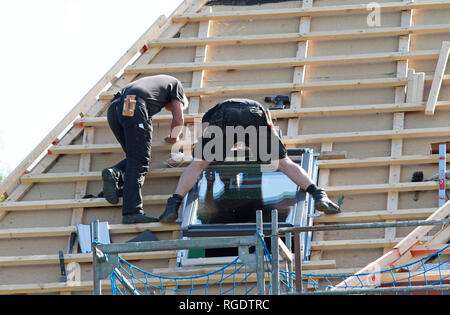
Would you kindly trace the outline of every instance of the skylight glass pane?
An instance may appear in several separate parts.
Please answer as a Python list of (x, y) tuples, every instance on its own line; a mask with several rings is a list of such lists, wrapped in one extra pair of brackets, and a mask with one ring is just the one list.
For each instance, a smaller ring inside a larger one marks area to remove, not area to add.
[(255, 223), (256, 210), (263, 210), (265, 221), (270, 221), (271, 209), (277, 209), (279, 214), (279, 221), (284, 222), (289, 219), (296, 203), (297, 185), (281, 172), (262, 172), (260, 167), (249, 166), (247, 167), (213, 167), (203, 172), (199, 187), (198, 203), (196, 224), (250, 223)]

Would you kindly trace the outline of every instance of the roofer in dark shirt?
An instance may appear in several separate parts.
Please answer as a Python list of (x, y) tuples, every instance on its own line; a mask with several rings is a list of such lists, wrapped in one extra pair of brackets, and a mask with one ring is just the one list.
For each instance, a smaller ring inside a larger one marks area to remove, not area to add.
[(178, 185), (173, 196), (168, 199), (165, 211), (159, 218), (159, 222), (174, 222), (178, 216), (178, 210), (184, 197), (193, 186), (201, 174), (212, 161), (224, 161), (240, 138), (255, 156), (257, 161), (269, 161), (301, 188), (313, 196), (316, 210), (322, 211), (326, 214), (333, 214), (341, 212), (340, 208), (329, 199), (324, 189), (316, 187), (307, 173), (287, 156), (287, 150), (276, 133), (270, 115), (259, 102), (247, 99), (229, 99), (220, 103), (204, 114), (202, 121), (203, 135), (194, 146), (194, 161), (188, 166), (179, 179)]
[(143, 203), (141, 189), (146, 175), (149, 169), (152, 137), (152, 117), (164, 108), (172, 112), (173, 117), (171, 127), (171, 134), (164, 139), (169, 143), (176, 143), (179, 139), (181, 128), (184, 124), (183, 110), (189, 105), (181, 83), (178, 79), (167, 75), (156, 75), (139, 79), (131, 83), (115, 95), (108, 110), (107, 117), (110, 128), (125, 152), (126, 158), (113, 166), (106, 168), (102, 171), (103, 189), (103, 195), (110, 204), (117, 204), (122, 190), (123, 198), (122, 215), (123, 213), (122, 223), (135, 223), (158, 222), (156, 218), (146, 216), (143, 210)]

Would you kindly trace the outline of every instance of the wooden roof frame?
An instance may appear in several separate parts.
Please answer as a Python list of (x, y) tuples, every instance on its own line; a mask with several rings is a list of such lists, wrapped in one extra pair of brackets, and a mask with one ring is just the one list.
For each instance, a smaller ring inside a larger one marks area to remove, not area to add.
[[(423, 84), (447, 84), (450, 80), (450, 75), (445, 75), (443, 71), (436, 71), (433, 75), (415, 74), (386, 78), (311, 82), (297, 81), (286, 83), (249, 86), (204, 87), (202, 81), (203, 71), (258, 68), (301, 67), (313, 65), (395, 61), (404, 63), (410, 60), (439, 59), (437, 69), (444, 69), (448, 59), (448, 48), (443, 53), (436, 50), (408, 51), (339, 56), (315, 57), (301, 56), (290, 58), (217, 62), (206, 62), (204, 51), (208, 45), (257, 44), (264, 42), (291, 42), (304, 43), (310, 40), (323, 40), (345, 38), (367, 38), (383, 36), (408, 37), (412, 34), (450, 33), (450, 24), (393, 27), (365, 30), (314, 32), (301, 30), (297, 33), (250, 36), (226, 36), (219, 38), (208, 37), (209, 22), (253, 18), (309, 17), (336, 14), (367, 13), (367, 7), (360, 5), (273, 10), (250, 11), (243, 14), (232, 12), (211, 13), (206, 10), (201, 11), (207, 1), (201, 0), (185, 0), (169, 18), (161, 16), (22, 162), (0, 186), (0, 193), (5, 192), (9, 195), (8, 199), (0, 204), (0, 221), (7, 211), (31, 211), (47, 209), (79, 209), (109, 206), (103, 198), (38, 201), (18, 201), (34, 183), (73, 181), (77, 182), (77, 192), (80, 197), (88, 180), (99, 180), (99, 173), (86, 171), (81, 164), (77, 172), (54, 174), (43, 173), (56, 159), (59, 154), (87, 154), (83, 163), (89, 163), (89, 155), (95, 152), (121, 152), (120, 146), (114, 145), (94, 144), (86, 140), (82, 145), (73, 145), (72, 141), (83, 133), (87, 137), (91, 127), (106, 126), (106, 119), (98, 116), (104, 111), (115, 91), (142, 73), (155, 73), (163, 69), (175, 72), (195, 72), (196, 84), (185, 90), (189, 96), (198, 99), (206, 95), (229, 95), (237, 93), (265, 93), (269, 91), (280, 91), (294, 94), (307, 90), (349, 89), (379, 87), (392, 87), (397, 88), (414, 87), (415, 93), (423, 93)], [(416, 229), (405, 238), (394, 237), (375, 240), (314, 241), (312, 245), (314, 250), (360, 248), (388, 248), (394, 245), (394, 249), (359, 271), (361, 273), (373, 270), (374, 265), (385, 266), (411, 260), (413, 256), (434, 248), (447, 241), (448, 228), (431, 238), (424, 237), (430, 227)], [(308, 108), (299, 108), (274, 112), (274, 118), (288, 118), (295, 123), (296, 118), (376, 113), (400, 113), (418, 111), (432, 113), (436, 110), (450, 108), (450, 101), (437, 101), (438, 89), (434, 88), (428, 103), (420, 101), (418, 95), (411, 96), (408, 101), (389, 104), (357, 105)], [(287, 145), (322, 143), (325, 150), (330, 149), (333, 142), (389, 139), (393, 140), (450, 135), (450, 128), (431, 128), (397, 129), (385, 130), (305, 135), (290, 134), (283, 139)], [(394, 220), (414, 217), (432, 220), (443, 218), (449, 215), (449, 202), (439, 209), (389, 209), (358, 212), (350, 212), (315, 218), (318, 224), (372, 220)], [(343, 159), (319, 161), (321, 168), (327, 170), (337, 168), (387, 166), (391, 167), (413, 164), (436, 164), (438, 159), (437, 155), (393, 156), (359, 159)], [(345, 193), (358, 194), (387, 192), (392, 193), (419, 190), (437, 190), (436, 182), (403, 183), (393, 182), (388, 184), (376, 184), (352, 186), (327, 186), (330, 196)], [(147, 64), (163, 47), (197, 46), (195, 60), (191, 63)], [(0, 239), (29, 238), (37, 236), (68, 236), (74, 230), (72, 226), (41, 228), (0, 230)], [(0, 292), (32, 293), (89, 290), (93, 284), (83, 282), (74, 287), (62, 284), (0, 286)], [(450, 2), (443, 0), (431, 0), (427, 2), (404, 1), (379, 4), (383, 11), (449, 8)], [(129, 227), (120, 224), (112, 226), (112, 233), (137, 232), (146, 227), (156, 231), (178, 231), (179, 225), (142, 224)], [(0, 265), (12, 265), (22, 260), (24, 265), (53, 263), (57, 262), (55, 255), (45, 255), (41, 257), (5, 257), (0, 260)], [(173, 38), (186, 22), (197, 21), (203, 23), (197, 38)], [(179, 176), (184, 168), (169, 169), (155, 169), (147, 176), (156, 178)], [(144, 203), (163, 204), (169, 195), (144, 196)], [(132, 57), (147, 50), (143, 62), (127, 66)], [(187, 122), (191, 123), (202, 116), (197, 107), (187, 115)], [(166, 123), (171, 119), (166, 115), (157, 115), (155, 121)], [(88, 261), (87, 257), (76, 255), (68, 258), (80, 262)], [(166, 150), (170, 147), (162, 143), (155, 143), (154, 149)], [(142, 254), (129, 259), (152, 259), (152, 255)], [(427, 249), (417, 247), (418, 240), (427, 242)], [(164, 259), (173, 259), (173, 253), (164, 253)], [(31, 174), (24, 174), (36, 162)], [(72, 127), (66, 134), (61, 133), (73, 123)], [(47, 149), (52, 153), (40, 158)], [(352, 277), (346, 283), (355, 281)], [(108, 84), (112, 87), (105, 91)], [(123, 75), (116, 77), (123, 70)]]

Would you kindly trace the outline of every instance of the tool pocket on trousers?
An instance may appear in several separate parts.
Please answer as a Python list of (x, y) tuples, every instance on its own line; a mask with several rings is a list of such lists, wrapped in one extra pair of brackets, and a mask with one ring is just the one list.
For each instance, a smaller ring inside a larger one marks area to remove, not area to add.
[(122, 116), (129, 117), (133, 117), (135, 113), (136, 105), (136, 96), (134, 95), (128, 95), (124, 101), (123, 107)]
[(135, 146), (131, 149), (134, 153), (134, 158), (138, 161), (145, 164), (150, 160), (151, 144), (152, 129), (150, 124), (146, 122), (141, 122), (143, 123), (138, 123), (134, 126)]
[(135, 130), (136, 138), (137, 141), (141, 141), (150, 142), (151, 140), (152, 127), (146, 122), (141, 122), (143, 123), (138, 123), (134, 126)]

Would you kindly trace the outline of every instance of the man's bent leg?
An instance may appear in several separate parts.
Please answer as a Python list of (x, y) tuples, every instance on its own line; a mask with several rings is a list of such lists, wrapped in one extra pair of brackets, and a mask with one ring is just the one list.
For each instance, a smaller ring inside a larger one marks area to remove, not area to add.
[(208, 166), (211, 162), (203, 160), (200, 161), (194, 160), (185, 170), (181, 176), (178, 183), (175, 193), (184, 197), (190, 190), (198, 179), (202, 173)]
[(145, 104), (137, 103), (134, 117), (124, 117), (123, 120), (127, 146), (126, 151), (126, 162), (124, 178), (123, 195), (123, 201), (122, 212), (123, 216), (122, 223), (138, 223), (157, 222), (157, 218), (148, 217), (144, 214), (143, 207), (143, 200), (141, 190), (147, 173), (149, 168), (151, 151), (151, 146), (152, 126), (145, 108)]
[(144, 177), (147, 172), (148, 166), (144, 165), (145, 164), (133, 158), (127, 158), (127, 164), (125, 172), (124, 180), (123, 201), (123, 206), (122, 208), (124, 216), (127, 215), (143, 213), (143, 202), (141, 190), (144, 182)]
[[(102, 170), (102, 175), (103, 187), (102, 191), (103, 195), (108, 202), (112, 204), (116, 204), (119, 202), (120, 188), (123, 184), (123, 173), (125, 169), (126, 160), (124, 160), (114, 166), (106, 168)], [(114, 102), (109, 108), (107, 113), (107, 117), (108, 123), (114, 135), (118, 141), (121, 145), (124, 151), (126, 151), (126, 143), (125, 132), (118, 119), (117, 114), (118, 109), (117, 108), (118, 104)]]
[(177, 187), (173, 196), (169, 198), (166, 207), (165, 212), (159, 217), (159, 221), (164, 223), (168, 223), (175, 222), (178, 217), (178, 211), (184, 197), (194, 185), (202, 173), (210, 163), (209, 161), (201, 160), (194, 160), (185, 170), (181, 176), (178, 183)]
[(328, 197), (324, 189), (316, 187), (309, 176), (304, 169), (287, 157), (274, 162), (274, 164), (278, 163), (278, 170), (282, 172), (286, 175), (303, 190), (310, 193), (314, 200), (315, 210), (322, 211), (326, 214), (335, 214), (341, 212), (339, 206), (332, 202)]

